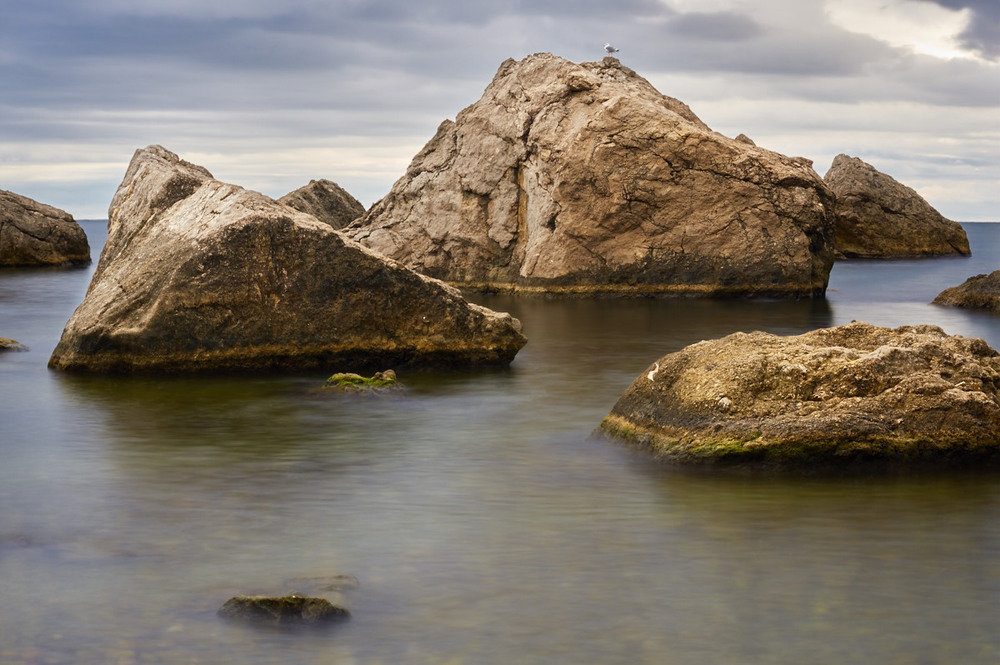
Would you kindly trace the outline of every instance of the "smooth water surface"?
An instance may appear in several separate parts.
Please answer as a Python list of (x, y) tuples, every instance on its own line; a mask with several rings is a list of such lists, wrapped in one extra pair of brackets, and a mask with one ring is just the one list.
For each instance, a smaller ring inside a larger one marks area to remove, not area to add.
[[(84, 294), (92, 268), (0, 271), (0, 336), (15, 337), (32, 350), (0, 357), (0, 664), (261, 663), (633, 664), (774, 663), (997, 663), (1000, 659), (1000, 478), (967, 474), (827, 478), (688, 472), (656, 464), (643, 452), (590, 435), (627, 385), (658, 356), (698, 340), (754, 328), (789, 334), (857, 319), (884, 325), (930, 323), (1000, 345), (1000, 318), (927, 305), (939, 290), (1000, 266), (1000, 224), (969, 224), (973, 258), (838, 263), (825, 301), (586, 300), (476, 296), (476, 300), (521, 317), (529, 342), (508, 370), (401, 376), (408, 390), (381, 398), (313, 395), (324, 376), (161, 378), (88, 377), (51, 372), (44, 365), (67, 319)], [(325, 631), (253, 630), (221, 623), (214, 613), (230, 595), (293, 592), (323, 595), (348, 606), (354, 618)], [(84, 222), (97, 258), (104, 222)]]

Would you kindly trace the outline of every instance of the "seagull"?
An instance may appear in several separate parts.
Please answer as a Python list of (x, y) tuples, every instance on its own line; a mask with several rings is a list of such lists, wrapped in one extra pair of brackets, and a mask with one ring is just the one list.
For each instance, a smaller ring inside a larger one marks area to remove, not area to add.
[(609, 55), (614, 53), (619, 52), (619, 49), (614, 47), (609, 43), (605, 43), (604, 48), (607, 54), (609, 54)]

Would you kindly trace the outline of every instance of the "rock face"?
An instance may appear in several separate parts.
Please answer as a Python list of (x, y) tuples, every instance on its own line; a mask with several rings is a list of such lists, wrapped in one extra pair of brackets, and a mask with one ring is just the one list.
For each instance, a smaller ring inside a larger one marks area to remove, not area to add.
[(615, 58), (580, 65), (546, 53), (504, 62), (479, 101), (460, 112), (454, 122), (445, 120), (388, 195), (345, 230), (352, 238), (421, 272), (467, 287), (518, 291), (567, 292), (823, 295), (833, 259), (832, 226), (826, 208), (832, 196), (807, 159), (789, 158), (713, 132), (680, 101), (665, 96)]
[(334, 605), (322, 598), (291, 595), (280, 597), (254, 596), (236, 596), (228, 600), (217, 612), (218, 616), (231, 620), (237, 620), (253, 624), (282, 626), (287, 625), (320, 624), (349, 618), (350, 614), (346, 609)]
[(606, 432), (646, 444), (665, 458), (687, 463), (727, 463), (821, 465), (866, 461), (945, 464), (1000, 463), (1000, 356), (981, 339), (950, 336), (935, 326), (906, 326), (894, 329), (856, 323), (782, 338), (760, 332), (738, 333), (716, 340), (700, 342), (659, 359), (633, 382), (601, 425)]
[(352, 368), (414, 364), (506, 364), (525, 342), (517, 319), (465, 302), (458, 290), (409, 270), (354, 243), (315, 218), (282, 205), (261, 194), (215, 180), (207, 170), (184, 161), (162, 147), (154, 146), (137, 151), (110, 206), (108, 239), (84, 300), (71, 317), (49, 362), (52, 368), (93, 371), (188, 371), (230, 369)]
[(57, 265), (69, 263), (90, 263), (89, 245), (84, 231), (69, 213), (6, 190), (0, 190), (0, 266), (28, 266)]
[(841, 153), (834, 160), (823, 180), (836, 195), (834, 206), (836, 251), (840, 257), (875, 258), (909, 257), (952, 254), (969, 255), (970, 249), (966, 233), (958, 223), (945, 218), (913, 190), (861, 160)]
[(341, 229), (365, 213), (364, 206), (345, 190), (331, 180), (313, 180), (307, 185), (278, 198), (278, 202), (307, 213), (336, 229)]
[(972, 309), (979, 309), (1000, 314), (1000, 269), (988, 274), (982, 274), (971, 277), (962, 284), (942, 291), (932, 302), (937, 304)]

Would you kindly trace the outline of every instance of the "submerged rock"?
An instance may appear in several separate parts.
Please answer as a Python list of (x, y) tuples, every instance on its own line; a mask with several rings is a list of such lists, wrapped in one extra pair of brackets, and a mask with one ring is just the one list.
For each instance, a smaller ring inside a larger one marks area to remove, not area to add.
[(837, 197), (834, 205), (836, 250), (841, 257), (878, 258), (909, 257), (952, 254), (967, 255), (971, 253), (966, 233), (960, 224), (945, 218), (916, 192), (861, 160), (841, 153), (834, 160), (824, 180)]
[(936, 296), (932, 303), (942, 305), (973, 309), (977, 309), (1000, 314), (1000, 269), (988, 274), (982, 274), (971, 277), (960, 285), (946, 289)]
[(721, 339), (700, 342), (659, 359), (635, 380), (602, 423), (603, 431), (645, 444), (665, 458), (686, 463), (743, 463), (821, 465), (878, 460), (895, 463), (969, 464), (1000, 461), (1000, 356), (981, 339), (947, 335), (935, 326), (908, 326), (892, 329), (855, 323), (785, 338), (761, 332), (732, 334)]
[(786, 296), (822, 296), (833, 260), (832, 227), (826, 208), (832, 196), (807, 159), (787, 157), (711, 131), (684, 103), (664, 95), (614, 58), (579, 65), (543, 52), (503, 64), (479, 101), (460, 112), (454, 122), (445, 120), (388, 195), (344, 231), (356, 240), (421, 272), (465, 287), (534, 292), (610, 293), (767, 294)]
[(28, 351), (27, 347), (26, 347), (15, 340), (10, 338), (0, 337), (0, 351)]
[(0, 266), (36, 266), (75, 263), (84, 264), (90, 262), (90, 249), (85, 233), (69, 213), (6, 190), (0, 190)]
[(278, 202), (312, 215), (335, 229), (341, 229), (365, 213), (364, 206), (336, 183), (329, 180), (311, 180), (309, 184), (287, 194), (279, 199)]
[(525, 341), (517, 319), (468, 303), (456, 289), (416, 273), (349, 240), (329, 226), (258, 193), (215, 180), (207, 170), (184, 161), (160, 146), (138, 150), (110, 207), (108, 239), (84, 300), (69, 320), (49, 363), (52, 368), (93, 371), (182, 371), (356, 367), (416, 364), (508, 364)]
[(347, 609), (337, 606), (322, 598), (291, 595), (279, 597), (257, 596), (236, 596), (227, 600), (218, 611), (219, 616), (228, 619), (263, 625), (298, 625), (321, 624), (349, 618), (350, 614)]
[(365, 377), (355, 373), (336, 373), (329, 377), (320, 390), (324, 392), (345, 392), (349, 393), (370, 392), (382, 392), (387, 390), (398, 389), (402, 387), (397, 378), (396, 374), (392, 369), (376, 373), (371, 377)]

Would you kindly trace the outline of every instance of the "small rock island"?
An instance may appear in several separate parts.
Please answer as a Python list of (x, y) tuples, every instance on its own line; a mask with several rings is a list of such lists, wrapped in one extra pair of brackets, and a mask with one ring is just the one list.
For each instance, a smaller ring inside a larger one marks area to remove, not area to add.
[(29, 266), (50, 266), (70, 264), (86, 264), (90, 262), (90, 248), (84, 231), (69, 213), (10, 191), (0, 190), (0, 267)]
[(938, 327), (926, 325), (883, 328), (864, 323), (853, 323), (785, 338), (761, 332), (736, 333), (720, 339), (700, 342), (660, 358), (635, 379), (600, 426), (605, 432), (649, 447), (657, 455), (678, 463), (821, 467), (875, 462), (895, 466), (1000, 464), (1000, 355), (981, 339), (948, 335)]
[(1000, 314), (1000, 269), (988, 274), (982, 274), (971, 277), (960, 285), (946, 289), (936, 296), (933, 302), (934, 304), (978, 310)]

